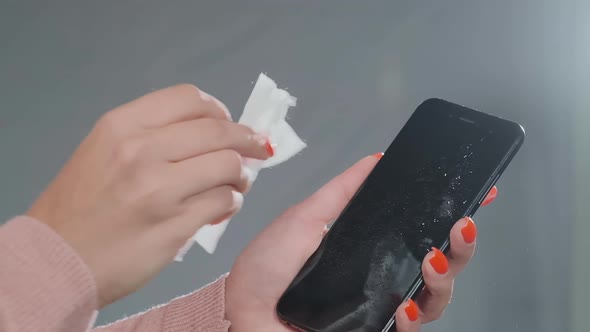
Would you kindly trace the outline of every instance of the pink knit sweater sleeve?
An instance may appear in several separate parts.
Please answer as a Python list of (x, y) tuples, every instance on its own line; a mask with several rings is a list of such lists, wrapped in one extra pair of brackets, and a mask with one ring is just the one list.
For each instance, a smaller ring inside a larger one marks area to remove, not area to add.
[(145, 331), (148, 332), (198, 332), (226, 332), (229, 328), (229, 322), (224, 319), (224, 299), (225, 277), (222, 277), (215, 282), (195, 292), (176, 299), (165, 305), (159, 306), (140, 314), (121, 320), (110, 325), (98, 328), (92, 331), (99, 332), (141, 332)]
[[(96, 285), (92, 274), (83, 261), (63, 239), (46, 225), (31, 218), (22, 216), (12, 220), (0, 227), (0, 332), (33, 332), (90, 331), (96, 317), (97, 302)], [(176, 299), (165, 305), (159, 306), (145, 312), (94, 330), (98, 332), (186, 332), (190, 331), (209, 332), (227, 332), (230, 324), (224, 317), (224, 300), (225, 278), (223, 277), (193, 293)]]

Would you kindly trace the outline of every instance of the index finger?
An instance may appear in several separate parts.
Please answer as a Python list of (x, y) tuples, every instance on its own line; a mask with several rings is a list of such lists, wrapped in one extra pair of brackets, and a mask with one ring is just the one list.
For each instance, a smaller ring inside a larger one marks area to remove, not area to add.
[(226, 106), (216, 98), (197, 88), (196, 86), (188, 84), (181, 84), (152, 92), (119, 107), (114, 112), (121, 112), (121, 117), (125, 118), (129, 121), (145, 128), (157, 128), (184, 121), (206, 117), (227, 120), (231, 120), (231, 116)]

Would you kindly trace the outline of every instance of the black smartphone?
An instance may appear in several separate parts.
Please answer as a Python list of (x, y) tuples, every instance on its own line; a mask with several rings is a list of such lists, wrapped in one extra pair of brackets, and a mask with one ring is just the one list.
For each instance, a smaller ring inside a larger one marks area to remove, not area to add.
[(434, 246), (447, 253), (449, 245), (449, 234), (454, 222), (466, 216), (472, 216), (519, 149), (524, 141), (524, 130), (519, 124), (439, 99), (429, 99), (420, 104), (343, 212), (333, 224), (317, 250), (308, 260), (282, 296), (277, 306), (277, 314), (283, 322), (302, 331), (342, 332), (349, 331), (378, 332), (395, 330), (394, 312), (399, 305), (410, 298), (414, 298), (423, 287), (421, 265), (424, 257)]

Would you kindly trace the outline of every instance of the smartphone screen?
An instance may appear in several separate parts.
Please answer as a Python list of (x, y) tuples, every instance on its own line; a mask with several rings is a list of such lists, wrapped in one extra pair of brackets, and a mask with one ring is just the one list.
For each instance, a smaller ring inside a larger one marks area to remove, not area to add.
[(456, 221), (463, 217), (472, 215), (520, 146), (524, 138), (523, 128), (512, 122), (438, 99), (429, 99), (419, 106), (339, 218), (335, 222), (317, 250), (307, 262), (278, 303), (277, 312), (284, 321), (304, 331), (382, 331), (392, 324), (395, 310), (421, 282), (421, 266), (424, 256), (434, 247), (446, 250), (450, 229)]

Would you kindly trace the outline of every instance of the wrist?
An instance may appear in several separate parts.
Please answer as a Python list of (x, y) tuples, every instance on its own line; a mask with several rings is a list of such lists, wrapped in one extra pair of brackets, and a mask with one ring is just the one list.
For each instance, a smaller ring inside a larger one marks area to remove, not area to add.
[(97, 307), (97, 294), (95, 281), (89, 269), (79, 256), (60, 236), (44, 223), (27, 216), (19, 216), (2, 226), (0, 233), (1, 266), (10, 266), (9, 278), (2, 281), (2, 286), (10, 290), (6, 299), (15, 308), (20, 308), (11, 318), (28, 326), (43, 326), (45, 330), (83, 330), (88, 326)]

